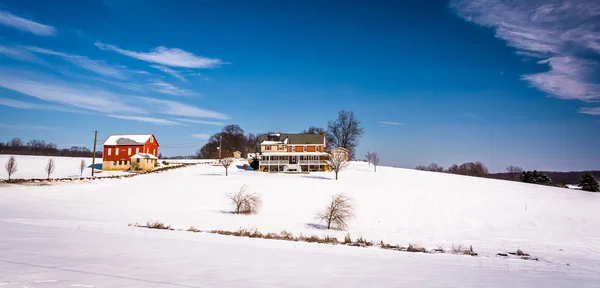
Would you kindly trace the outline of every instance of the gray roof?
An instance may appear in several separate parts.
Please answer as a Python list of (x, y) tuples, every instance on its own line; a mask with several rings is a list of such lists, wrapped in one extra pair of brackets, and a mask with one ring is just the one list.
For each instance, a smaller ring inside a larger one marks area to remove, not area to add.
[(261, 142), (266, 140), (271, 141), (282, 141), (288, 137), (288, 144), (325, 144), (325, 135), (315, 134), (285, 134), (281, 133), (279, 137), (275, 136), (272, 134), (265, 134), (261, 135)]

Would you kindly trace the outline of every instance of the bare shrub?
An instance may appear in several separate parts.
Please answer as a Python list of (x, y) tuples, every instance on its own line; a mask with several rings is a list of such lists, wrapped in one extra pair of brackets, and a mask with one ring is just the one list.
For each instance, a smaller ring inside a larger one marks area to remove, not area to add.
[(233, 162), (234, 162), (234, 158), (230, 157), (228, 158), (226, 158), (220, 159), (220, 164), (225, 168), (226, 172), (226, 176), (228, 176), (228, 169)]
[(464, 163), (459, 166), (455, 164), (449, 167), (446, 171), (447, 173), (479, 177), (485, 177), (489, 172), (487, 168), (483, 163), (479, 162), (467, 162), (469, 163)]
[[(423, 165), (419, 165), (414, 168), (417, 170), (427, 171), (436, 172), (444, 172), (444, 170), (443, 166), (441, 166), (435, 163), (432, 163), (427, 166)], [(458, 169), (458, 167), (459, 166), (455, 165), (456, 166), (455, 168), (451, 167), (450, 166), (449, 171), (454, 171), (451, 169)]]
[(367, 152), (365, 156), (365, 160), (369, 163), (369, 167), (371, 165), (373, 158), (373, 153), (371, 152)]
[(428, 252), (424, 247), (411, 243), (409, 243), (409, 245), (406, 250), (406, 251), (411, 252), (428, 253)]
[(295, 239), (292, 233), (289, 232), (284, 230), (280, 234), (281, 239), (287, 240), (290, 241), (296, 240)]
[[(80, 168), (80, 176), (82, 176), (84, 169), (85, 171), (86, 165), (86, 161), (82, 159), (80, 163), (79, 170)], [(93, 170), (93, 167), (92, 168)]]
[(325, 161), (331, 168), (335, 173), (336, 179), (337, 181), (338, 179), (338, 174), (349, 165), (347, 158), (345, 153), (329, 153), (329, 159)]
[(50, 178), (51, 174), (54, 172), (55, 168), (54, 160), (53, 159), (49, 159), (45, 167), (45, 170), (47, 174), (47, 178)]
[(169, 225), (165, 225), (164, 223), (157, 221), (149, 221), (145, 224), (133, 223), (128, 224), (128, 226), (132, 227), (147, 228), (151, 229), (170, 230), (174, 230), (174, 228)]
[(349, 233), (345, 236), (343, 244), (348, 244), (352, 243), (352, 240)]
[(373, 242), (371, 241), (369, 241), (365, 239), (361, 236), (356, 240), (356, 243), (361, 244), (359, 245), (368, 247), (373, 246)]
[(186, 231), (198, 233), (198, 232), (202, 232), (203, 231), (199, 229), (194, 226), (190, 226)]
[(454, 246), (456, 245), (452, 245), (452, 247), (450, 251), (453, 254), (462, 254), (466, 255), (477, 256), (478, 254), (474, 252), (472, 246), (469, 246), (469, 248), (465, 248), (467, 247), (460, 245)]
[(332, 196), (331, 200), (327, 207), (322, 211), (318, 212), (315, 219), (325, 222), (327, 225), (327, 229), (331, 229), (332, 224), (343, 230), (347, 228), (347, 223), (354, 215), (354, 210), (351, 198), (345, 195), (340, 193)]
[(5, 168), (8, 174), (8, 180), (10, 180), (12, 175), (19, 169), (17, 169), (18, 167), (17, 162), (14, 156), (11, 156), (5, 165)]
[(234, 207), (234, 213), (239, 214), (252, 214), (257, 213), (261, 206), (262, 202), (260, 196), (254, 193), (247, 192), (247, 186), (243, 185), (238, 192), (227, 194), (227, 198), (231, 201), (231, 203)]
[(373, 157), (372, 160), (374, 168), (374, 172), (378, 171), (377, 170), (377, 166), (379, 165), (380, 159), (378, 155), (379, 154), (375, 152), (371, 153), (373, 154), (372, 157)]

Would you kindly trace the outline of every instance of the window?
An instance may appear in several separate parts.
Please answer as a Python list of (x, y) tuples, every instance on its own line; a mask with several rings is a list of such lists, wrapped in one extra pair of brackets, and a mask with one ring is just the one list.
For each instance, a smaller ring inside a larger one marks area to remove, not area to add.
[(136, 161), (138, 163), (140, 163), (140, 158), (137, 158)]
[(115, 149), (115, 155), (117, 155), (118, 157), (119, 153), (119, 149), (117, 146)]
[(132, 149), (130, 148), (128, 148), (128, 156), (132, 155), (131, 154)]
[(150, 137), (150, 143), (153, 143), (154, 142), (154, 138), (152, 137)]
[(108, 154), (108, 156), (112, 156), (111, 155), (112, 148), (108, 148), (107, 152)]
[(122, 165), (122, 161), (120, 159), (119, 161), (119, 165)]
[(113, 165), (117, 165), (117, 161), (113, 161)]
[(135, 154), (139, 153), (139, 147), (137, 147), (135, 152), (137, 153)]
[(270, 145), (266, 145), (265, 148), (265, 150), (271, 150), (270, 147), (271, 149)]
[(304, 146), (303, 148), (304, 152), (307, 152), (307, 146)]

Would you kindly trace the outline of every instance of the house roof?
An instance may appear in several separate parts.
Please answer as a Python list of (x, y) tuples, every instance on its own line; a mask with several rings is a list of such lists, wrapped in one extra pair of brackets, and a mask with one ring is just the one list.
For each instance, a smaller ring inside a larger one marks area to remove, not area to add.
[(148, 140), (154, 135), (150, 134), (142, 134), (134, 135), (136, 134), (133, 134), (129, 135), (111, 135), (104, 143), (104, 145), (143, 145), (148, 142)]
[(317, 134), (285, 134), (281, 133), (278, 137), (277, 134), (265, 134), (261, 135), (261, 143), (264, 141), (268, 141), (265, 144), (273, 142), (284, 142), (287, 138), (288, 142), (284, 144), (292, 145), (297, 144), (299, 145), (304, 144), (325, 144), (325, 135)]
[(158, 159), (157, 157), (151, 154), (145, 153), (137, 153), (134, 155), (130, 157), (132, 158), (151, 159)]

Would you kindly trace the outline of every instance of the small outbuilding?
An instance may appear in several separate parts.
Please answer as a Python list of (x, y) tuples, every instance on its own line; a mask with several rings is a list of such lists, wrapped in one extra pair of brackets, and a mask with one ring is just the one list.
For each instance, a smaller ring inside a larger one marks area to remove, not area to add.
[(159, 159), (155, 156), (151, 154), (145, 153), (138, 153), (130, 157), (131, 163), (131, 170), (134, 171), (149, 171), (154, 169), (157, 164), (157, 160)]
[(234, 151), (236, 152), (233, 152), (233, 158), (237, 159), (241, 158), (242, 152), (238, 151)]

